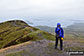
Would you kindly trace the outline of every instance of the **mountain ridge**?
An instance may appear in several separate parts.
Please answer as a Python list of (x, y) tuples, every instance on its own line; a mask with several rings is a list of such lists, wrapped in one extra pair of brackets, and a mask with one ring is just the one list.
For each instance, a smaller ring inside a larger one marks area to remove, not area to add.
[[(0, 24), (0, 48), (4, 48), (9, 46), (21, 43), (31, 40), (40, 40), (45, 38), (48, 39), (54, 40), (55, 38), (53, 37), (55, 36), (47, 32), (45, 32), (39, 29), (28, 25), (28, 24), (21, 20), (11, 20), (13, 21), (8, 21), (1, 23)], [(48, 37), (51, 36), (53, 38)], [(48, 36), (48, 35), (49, 35), (50, 36)]]

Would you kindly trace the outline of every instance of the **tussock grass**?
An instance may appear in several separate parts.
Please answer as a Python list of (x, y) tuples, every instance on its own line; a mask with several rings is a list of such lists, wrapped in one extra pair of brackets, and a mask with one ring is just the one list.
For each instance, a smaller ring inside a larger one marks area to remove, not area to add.
[(14, 20), (12, 21), (7, 21), (0, 24), (0, 38), (4, 39), (2, 40), (0, 40), (0, 48), (8, 47), (9, 46), (22, 43), (28, 41), (32, 40), (31, 41), (41, 40), (45, 38), (46, 39), (51, 40), (55, 40), (55, 39), (54, 35), (51, 34), (47, 32), (42, 31), (36, 28), (30, 26), (23, 21), (19, 20)]

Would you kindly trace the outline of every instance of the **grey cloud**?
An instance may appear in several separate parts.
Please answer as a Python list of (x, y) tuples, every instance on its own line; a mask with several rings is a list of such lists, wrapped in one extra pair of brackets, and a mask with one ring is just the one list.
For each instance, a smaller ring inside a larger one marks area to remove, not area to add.
[(51, 17), (60, 16), (58, 17), (65, 19), (63, 18), (68, 19), (75, 19), (73, 18), (79, 19), (79, 18), (83, 19), (84, 18), (83, 14), (84, 16), (84, 0), (0, 0), (0, 17), (3, 18), (1, 17), (5, 18), (4, 17), (10, 18), (11, 16), (11, 18), (15, 17), (19, 17), (19, 18), (23, 17), (27, 18), (28, 17), (32, 17), (30, 16), (38, 18), (39, 17)]

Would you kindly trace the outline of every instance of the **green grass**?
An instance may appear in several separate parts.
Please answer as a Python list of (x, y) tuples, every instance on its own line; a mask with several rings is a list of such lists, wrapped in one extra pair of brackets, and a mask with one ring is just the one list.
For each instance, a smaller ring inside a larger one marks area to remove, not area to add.
[[(14, 21), (9, 21), (1, 23), (0, 26), (0, 38), (4, 39), (2, 40), (0, 40), (0, 48), (2, 48), (7, 45), (9, 46), (22, 43), (30, 40), (34, 41), (39, 40), (46, 39), (51, 40), (55, 40), (55, 39), (54, 35), (51, 34), (47, 32), (42, 31), (36, 28), (30, 26), (25, 23), (25, 22), (18, 20), (16, 22), (13, 20)], [(24, 28), (24, 26), (25, 26), (25, 27)]]
[(49, 50), (44, 51), (48, 54), (51, 55), (56, 52), (57, 54), (55, 55), (60, 54), (62, 54), (64, 52), (58, 49), (54, 49), (55, 45), (54, 43), (48, 43), (48, 46), (45, 48)]
[(63, 50), (67, 51), (84, 51), (84, 48), (82, 47), (68, 47)]
[(18, 52), (6, 54), (6, 56), (25, 56), (23, 55), (35, 56), (35, 54), (32, 54), (34, 53), (27, 51), (29, 50), (23, 50)]
[(34, 37), (33, 40), (38, 39), (46, 39), (51, 40), (55, 40), (54, 34), (53, 36), (52, 34), (39, 30), (34, 32), (33, 32), (29, 34), (28, 35), (28, 36), (33, 37)]
[(7, 54), (6, 56), (23, 56), (23, 54), (21, 54), (25, 52), (23, 51), (19, 51), (19, 52)]

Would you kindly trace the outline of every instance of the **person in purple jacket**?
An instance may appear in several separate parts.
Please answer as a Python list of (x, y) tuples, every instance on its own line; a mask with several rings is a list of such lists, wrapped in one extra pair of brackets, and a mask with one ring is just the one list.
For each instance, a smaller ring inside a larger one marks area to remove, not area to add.
[(64, 36), (64, 32), (63, 28), (62, 28), (60, 23), (57, 23), (57, 26), (55, 30), (56, 36), (56, 40), (55, 49), (57, 49), (58, 43), (58, 39), (60, 39), (60, 50), (63, 50), (63, 42)]

